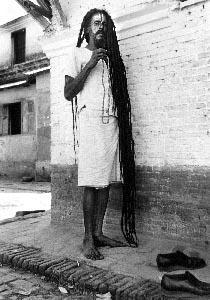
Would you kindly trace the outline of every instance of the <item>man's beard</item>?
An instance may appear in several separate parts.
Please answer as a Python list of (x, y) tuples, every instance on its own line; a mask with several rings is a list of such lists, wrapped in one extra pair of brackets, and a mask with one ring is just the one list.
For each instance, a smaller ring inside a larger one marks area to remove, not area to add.
[[(97, 49), (100, 48), (106, 49), (106, 39), (104, 33), (105, 32), (97, 32), (94, 38), (94, 42)], [(100, 37), (102, 38), (97, 38), (97, 34), (100, 34), (99, 33), (104, 35)]]

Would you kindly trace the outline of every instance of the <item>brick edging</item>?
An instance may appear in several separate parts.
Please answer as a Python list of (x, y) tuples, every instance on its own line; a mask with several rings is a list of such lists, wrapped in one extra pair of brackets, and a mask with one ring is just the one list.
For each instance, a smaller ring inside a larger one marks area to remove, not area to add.
[(109, 291), (112, 295), (112, 299), (119, 300), (134, 300), (143, 299), (152, 300), (155, 295), (155, 300), (162, 300), (173, 299), (162, 295), (159, 284), (150, 280), (141, 279), (137, 279), (130, 276), (123, 275), (89, 265), (83, 261), (80, 262), (69, 258), (61, 257), (52, 257), (48, 254), (42, 253), (40, 249), (36, 249), (31, 247), (27, 247), (20, 245), (2, 242), (0, 240), (0, 261), (2, 265), (7, 265), (44, 276), (50, 280), (59, 282), (65, 285), (71, 284), (82, 290), (88, 290), (92, 292), (105, 293)]

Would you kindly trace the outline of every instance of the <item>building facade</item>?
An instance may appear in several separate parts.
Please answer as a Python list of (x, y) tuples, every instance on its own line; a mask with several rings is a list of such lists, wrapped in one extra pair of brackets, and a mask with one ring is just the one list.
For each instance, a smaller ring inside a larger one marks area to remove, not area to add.
[[(138, 235), (142, 233), (187, 241), (205, 246), (210, 242), (210, 204), (209, 200), (210, 184), (210, 122), (210, 38), (209, 27), (210, 0), (166, 1), (147, 0), (117, 1), (102, 0), (97, 2), (97, 7), (107, 9), (115, 21), (120, 48), (127, 72), (128, 88), (132, 104), (133, 124), (133, 132), (135, 141), (136, 163), (137, 200), (136, 215), (136, 227)], [(83, 16), (90, 9), (96, 6), (95, 2), (88, 0), (85, 3), (79, 0), (60, 0), (60, 4), (66, 16), (67, 25), (63, 26), (56, 7), (52, 6), (53, 16), (52, 21), (53, 31), (43, 39), (42, 44), (44, 51), (51, 61), (51, 115), (52, 133), (51, 156), (52, 178), (52, 223), (61, 223), (82, 222), (82, 212), (81, 207), (82, 189), (77, 187), (77, 168), (73, 145), (71, 104), (64, 99), (63, 92), (66, 58), (71, 47), (75, 46)], [(120, 235), (121, 195), (120, 186), (112, 187), (109, 209), (106, 216), (106, 228)]]
[(33, 178), (37, 180), (50, 180), (50, 139), (51, 135), (50, 124), (50, 65), (49, 60), (43, 52), (38, 40), (43, 33), (43, 29), (30, 15), (26, 15), (0, 26), (0, 42), (1, 46), (0, 53), (0, 175), (20, 178), (25, 176)]

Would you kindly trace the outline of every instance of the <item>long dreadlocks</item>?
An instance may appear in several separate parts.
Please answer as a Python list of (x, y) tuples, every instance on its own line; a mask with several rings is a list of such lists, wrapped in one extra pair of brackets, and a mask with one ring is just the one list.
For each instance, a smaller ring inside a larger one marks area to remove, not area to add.
[(134, 146), (134, 143), (132, 135), (131, 110), (130, 100), (127, 88), (127, 83), (125, 67), (120, 54), (114, 23), (109, 14), (104, 10), (94, 8), (87, 13), (84, 18), (81, 27), (77, 43), (77, 47), (80, 47), (85, 38), (87, 44), (89, 41), (89, 35), (88, 30), (92, 16), (97, 13), (105, 14), (107, 21), (107, 43), (106, 48), (109, 59), (109, 69), (112, 93), (115, 107), (118, 113), (119, 135), (120, 168), (123, 181), (123, 201), (122, 205), (121, 228), (125, 238), (131, 246), (137, 246), (138, 244), (135, 227), (135, 203), (136, 199), (135, 176)]

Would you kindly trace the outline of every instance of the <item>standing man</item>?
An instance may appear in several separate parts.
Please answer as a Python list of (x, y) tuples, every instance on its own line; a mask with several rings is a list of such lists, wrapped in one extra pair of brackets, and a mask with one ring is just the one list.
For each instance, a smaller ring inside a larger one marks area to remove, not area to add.
[[(72, 102), (73, 111), (76, 115), (79, 125), (78, 182), (78, 186), (84, 186), (83, 210), (84, 218), (85, 236), (83, 242), (83, 252), (86, 258), (95, 260), (104, 258), (97, 248), (103, 246), (119, 247), (127, 245), (126, 244), (109, 238), (103, 235), (102, 227), (109, 197), (109, 189), (112, 178), (112, 172), (116, 162), (119, 146), (119, 155), (120, 169), (123, 185), (123, 198), (121, 226), (124, 235), (128, 243), (133, 246), (137, 246), (137, 239), (135, 229), (135, 178), (134, 145), (132, 135), (131, 114), (130, 101), (127, 89), (127, 83), (124, 65), (120, 53), (114, 25), (113, 21), (108, 13), (104, 10), (92, 9), (85, 16), (82, 23), (76, 48), (72, 52), (67, 63), (67, 73), (65, 77), (65, 83), (64, 94), (66, 99)], [(87, 43), (86, 47), (80, 47), (85, 39)]]

